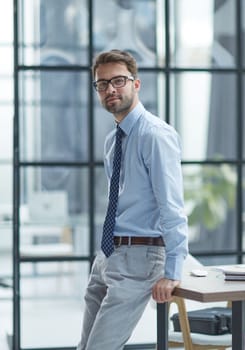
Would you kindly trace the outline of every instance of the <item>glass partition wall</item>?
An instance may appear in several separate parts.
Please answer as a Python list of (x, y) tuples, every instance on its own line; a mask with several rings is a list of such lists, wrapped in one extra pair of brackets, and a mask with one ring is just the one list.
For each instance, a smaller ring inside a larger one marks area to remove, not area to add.
[[(102, 226), (107, 202), (107, 186), (103, 168), (103, 144), (105, 136), (113, 127), (113, 118), (101, 108), (91, 84), (91, 66), (94, 53), (115, 48), (128, 50), (138, 59), (141, 84), (140, 98), (146, 108), (175, 127), (181, 136), (183, 148), (182, 160), (186, 208), (189, 219), (189, 232), (190, 252), (205, 264), (243, 262), (245, 254), (244, 225), (245, 148), (244, 103), (244, 45), (245, 9), (242, 1), (148, 0), (14, 0), (6, 13), (5, 6), (0, 13), (4, 25), (8, 14), (14, 33), (6, 25), (0, 34), (0, 61), (5, 59), (0, 66), (0, 110), (0, 163), (1, 171), (0, 192), (1, 248), (0, 281), (0, 318), (14, 350), (27, 349), (74, 349), (79, 341), (83, 306), (83, 296), (94, 255), (99, 246)], [(127, 349), (154, 349), (156, 340), (155, 307), (151, 302), (127, 345)], [(4, 324), (1, 320), (1, 313), (5, 315)]]
[(13, 244), (12, 235), (13, 223), (12, 219), (13, 205), (12, 175), (13, 171), (12, 161), (13, 157), (12, 137), (14, 108), (13, 107), (14, 94), (13, 85), (13, 3), (7, 5), (0, 1), (0, 325), (0, 348), (3, 349), (3, 343), (7, 345), (7, 334), (12, 334), (13, 316), (13, 269), (12, 258)]

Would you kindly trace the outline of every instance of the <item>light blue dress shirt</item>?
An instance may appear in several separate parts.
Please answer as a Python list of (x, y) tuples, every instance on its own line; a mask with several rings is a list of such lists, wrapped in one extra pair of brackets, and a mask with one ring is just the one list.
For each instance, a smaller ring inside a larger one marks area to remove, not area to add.
[[(140, 102), (119, 124), (125, 134), (122, 141), (122, 161), (118, 204), (114, 236), (162, 236), (165, 242), (166, 258), (164, 277), (180, 281), (182, 272), (183, 262), (188, 252), (187, 235), (187, 218), (184, 211), (183, 190), (181, 163), (181, 149), (178, 135), (174, 129), (164, 121), (148, 112)], [(105, 171), (109, 183), (112, 173), (113, 156), (116, 130), (113, 130), (107, 137), (105, 141), (104, 157)]]

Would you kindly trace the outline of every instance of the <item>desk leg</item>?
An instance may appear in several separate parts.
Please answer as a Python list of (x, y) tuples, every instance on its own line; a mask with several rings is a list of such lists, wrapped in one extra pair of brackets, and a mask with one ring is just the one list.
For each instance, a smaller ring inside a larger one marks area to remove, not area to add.
[(162, 303), (164, 304), (158, 303), (157, 306), (157, 350), (167, 350), (168, 348), (168, 303)]
[(245, 301), (233, 301), (232, 304), (232, 349), (241, 350), (245, 350)]

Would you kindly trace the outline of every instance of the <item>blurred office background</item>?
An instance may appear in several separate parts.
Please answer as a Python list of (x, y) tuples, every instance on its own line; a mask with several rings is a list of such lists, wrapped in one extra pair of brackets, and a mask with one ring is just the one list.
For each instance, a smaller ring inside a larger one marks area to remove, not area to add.
[[(83, 297), (93, 256), (98, 248), (107, 200), (107, 188), (103, 167), (103, 140), (113, 126), (113, 118), (101, 108), (91, 85), (91, 62), (95, 53), (114, 48), (129, 50), (138, 60), (142, 87), (140, 96), (145, 107), (175, 127), (181, 136), (183, 148), (182, 162), (184, 178), (186, 210), (189, 218), (190, 252), (204, 264), (244, 263), (245, 251), (244, 208), (245, 204), (245, 125), (244, 121), (245, 25), (245, 3), (240, 0), (15, 0), (0, 2), (0, 338), (14, 344), (14, 349), (74, 349), (79, 341), (83, 306)], [(144, 315), (128, 345), (129, 349), (155, 348), (155, 321)]]

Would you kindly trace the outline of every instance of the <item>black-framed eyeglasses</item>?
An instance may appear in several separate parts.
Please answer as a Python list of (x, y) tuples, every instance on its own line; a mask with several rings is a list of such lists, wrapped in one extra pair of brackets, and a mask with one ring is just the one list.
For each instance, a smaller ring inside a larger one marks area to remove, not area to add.
[(96, 91), (101, 92), (106, 91), (110, 83), (114, 88), (120, 88), (125, 86), (128, 80), (134, 81), (134, 77), (132, 76), (127, 76), (119, 75), (121, 76), (116, 76), (109, 80), (104, 79), (98, 80), (93, 82), (93, 85)]

